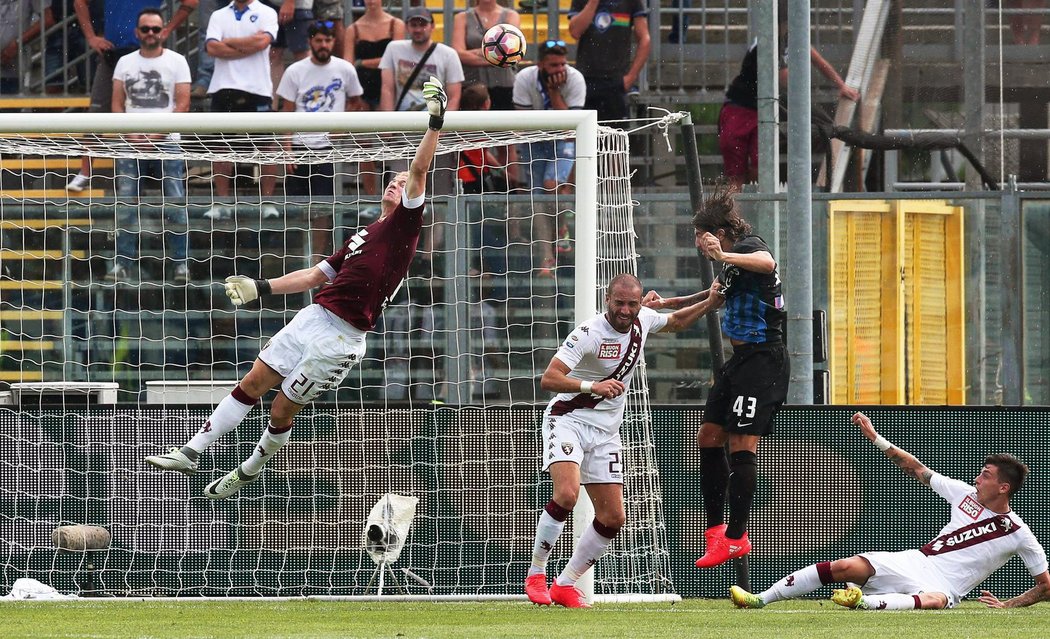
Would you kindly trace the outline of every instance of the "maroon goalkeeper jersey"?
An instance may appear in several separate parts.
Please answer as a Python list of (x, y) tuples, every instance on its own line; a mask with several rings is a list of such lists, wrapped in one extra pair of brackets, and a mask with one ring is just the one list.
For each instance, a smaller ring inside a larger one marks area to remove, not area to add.
[(389, 215), (361, 229), (345, 243), (340, 250), (324, 261), (337, 273), (331, 283), (319, 290), (313, 301), (362, 331), (373, 329), (381, 312), (394, 296), (405, 278), (416, 251), (422, 224), (425, 205), (409, 209), (400, 202)]

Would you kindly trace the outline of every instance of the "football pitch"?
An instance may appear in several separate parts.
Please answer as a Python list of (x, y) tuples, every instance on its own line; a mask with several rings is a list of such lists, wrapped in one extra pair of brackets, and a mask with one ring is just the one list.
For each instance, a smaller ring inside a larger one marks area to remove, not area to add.
[(210, 639), (406, 638), (604, 638), (617, 637), (672, 639), (683, 637), (758, 639), (780, 637), (852, 639), (898, 637), (915, 637), (923, 639), (1010, 638), (1050, 636), (1050, 604), (1011, 610), (993, 610), (973, 601), (948, 611), (871, 612), (849, 611), (821, 601), (786, 602), (761, 610), (737, 610), (726, 600), (689, 600), (676, 604), (606, 604), (587, 611), (537, 607), (526, 603), (361, 603), (306, 600), (242, 601), (211, 600), (24, 602), (0, 602), (0, 638), (9, 639), (63, 637), (85, 639)]

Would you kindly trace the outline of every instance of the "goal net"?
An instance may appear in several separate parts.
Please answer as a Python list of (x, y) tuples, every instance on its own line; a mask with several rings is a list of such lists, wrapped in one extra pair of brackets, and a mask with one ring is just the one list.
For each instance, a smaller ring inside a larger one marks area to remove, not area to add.
[[(537, 517), (552, 490), (540, 466), (539, 418), (547, 398), (537, 380), (570, 327), (600, 309), (604, 285), (616, 273), (636, 270), (627, 139), (621, 131), (597, 127), (592, 114), (583, 112), (449, 113), (427, 189), (428, 216), (417, 260), (345, 383), (297, 416), (291, 443), (269, 465), (262, 479), (227, 501), (211, 502), (201, 489), (247, 455), (265, 424), (269, 395), (241, 426), (202, 456), (201, 470), (189, 479), (149, 470), (142, 457), (185, 441), (251, 365), (262, 345), (309, 301), (309, 296), (272, 296), (242, 308), (231, 306), (220, 284), (226, 276), (272, 277), (315, 264), (378, 214), (383, 181), (408, 164), (426, 126), (423, 114), (260, 114), (248, 119), (236, 114), (6, 116), (0, 127), (0, 256), (0, 380), (0, 469), (0, 589), (27, 575), (68, 591), (151, 596), (358, 596), (395, 594), (465, 597), (521, 595)], [(673, 597), (643, 365), (637, 372), (625, 419), (627, 526), (595, 571), (595, 596)], [(365, 550), (368, 513), (387, 492), (419, 499), (412, 525), (398, 560), (381, 570)], [(107, 547), (85, 551), (58, 549), (50, 534), (60, 525), (97, 525), (111, 533)], [(77, 193), (63, 189), (82, 156), (92, 158), (90, 187)], [(550, 564), (558, 571), (572, 551), (568, 529)], [(293, 166), (309, 167), (313, 177), (291, 188)], [(92, 392), (103, 384), (117, 389), (115, 405)], [(552, 158), (576, 154), (563, 173)], [(318, 194), (326, 180), (335, 180), (334, 196)]]

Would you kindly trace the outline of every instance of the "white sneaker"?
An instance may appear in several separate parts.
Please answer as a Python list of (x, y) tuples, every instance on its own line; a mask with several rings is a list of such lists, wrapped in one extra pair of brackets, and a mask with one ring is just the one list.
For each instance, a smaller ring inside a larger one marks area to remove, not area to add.
[(174, 274), (174, 281), (177, 283), (185, 283), (189, 281), (190, 277), (188, 266), (186, 263), (181, 263), (176, 266)]
[(230, 207), (219, 204), (213, 204), (202, 216), (206, 219), (215, 220), (228, 219), (233, 215)]
[(205, 496), (211, 499), (224, 499), (236, 493), (241, 487), (257, 480), (261, 475), (261, 473), (251, 476), (243, 474), (239, 465), (234, 470), (219, 479), (212, 482), (204, 489)]
[(105, 279), (109, 281), (119, 282), (128, 280), (128, 274), (125, 268), (119, 264), (114, 264), (111, 270), (106, 274)]
[(90, 176), (79, 173), (72, 178), (66, 186), (66, 189), (70, 191), (79, 192), (83, 191), (90, 186)]
[(154, 456), (146, 456), (145, 461), (149, 464), (160, 469), (174, 471), (189, 475), (195, 472), (198, 466), (198, 462), (189, 458), (177, 447), (170, 447), (166, 453)]
[(271, 204), (263, 204), (260, 209), (263, 218), (280, 218), (280, 213), (278, 209), (275, 205)]

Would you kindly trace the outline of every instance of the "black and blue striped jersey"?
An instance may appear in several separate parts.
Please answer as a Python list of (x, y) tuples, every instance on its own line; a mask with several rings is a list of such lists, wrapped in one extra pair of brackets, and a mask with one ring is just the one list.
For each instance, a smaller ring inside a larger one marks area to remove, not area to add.
[[(734, 340), (750, 343), (782, 342), (786, 318), (781, 283), (777, 269), (768, 274), (745, 270), (737, 266), (725, 264), (718, 277), (726, 300), (722, 324), (722, 332)], [(748, 235), (735, 244), (728, 252), (746, 254), (764, 251), (772, 253), (762, 238), (755, 235)]]

